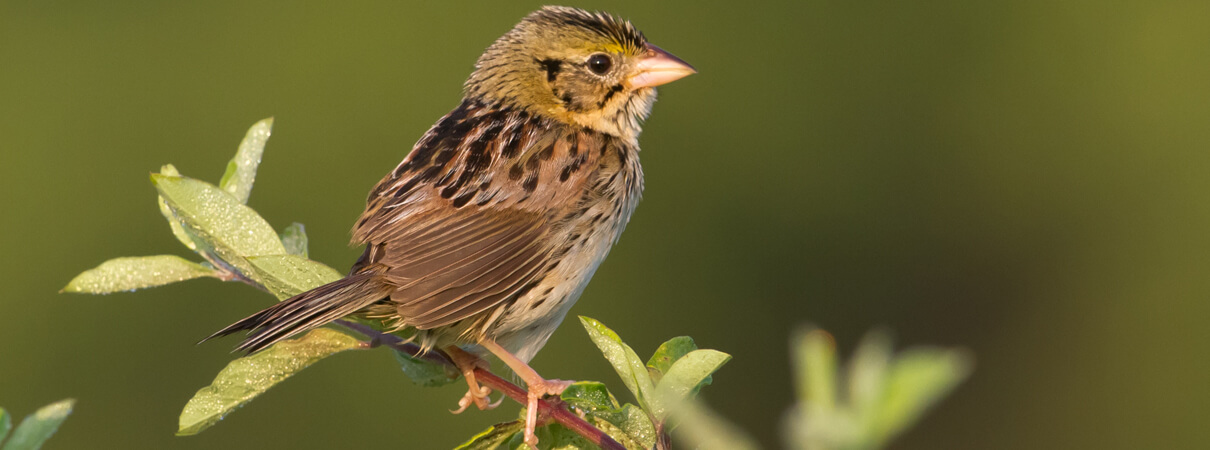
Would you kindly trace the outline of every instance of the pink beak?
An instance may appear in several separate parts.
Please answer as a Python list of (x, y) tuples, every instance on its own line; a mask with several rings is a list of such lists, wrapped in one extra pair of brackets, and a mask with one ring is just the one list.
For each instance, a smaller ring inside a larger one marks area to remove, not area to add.
[(637, 89), (647, 87), (653, 87), (665, 84), (697, 72), (690, 64), (652, 44), (647, 44), (647, 52), (637, 64), (637, 73), (629, 78), (628, 83), (631, 89)]

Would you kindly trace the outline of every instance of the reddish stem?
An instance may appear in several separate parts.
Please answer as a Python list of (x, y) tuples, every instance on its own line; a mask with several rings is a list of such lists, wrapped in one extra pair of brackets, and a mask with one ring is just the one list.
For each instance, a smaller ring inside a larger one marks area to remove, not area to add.
[[(626, 450), (626, 448), (606, 434), (566, 408), (565, 404), (560, 401), (553, 402), (541, 398), (538, 402), (539, 416), (549, 418), (578, 434), (605, 450)], [(420, 347), (414, 343), (405, 341), (396, 335), (381, 332), (363, 324), (339, 319), (338, 324), (371, 338), (371, 343), (378, 343), (389, 346), (406, 354), (454, 369), (453, 363), (443, 352), (433, 351), (422, 353)], [(526, 390), (482, 368), (475, 368), (475, 376), (479, 383), (502, 393), (523, 405), (527, 404), (528, 399)]]

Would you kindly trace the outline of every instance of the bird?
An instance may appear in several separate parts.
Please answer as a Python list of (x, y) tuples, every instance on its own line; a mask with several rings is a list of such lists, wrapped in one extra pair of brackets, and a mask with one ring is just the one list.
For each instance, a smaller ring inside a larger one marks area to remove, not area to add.
[(473, 403), (480, 409), (495, 407), (487, 399), (491, 391), (474, 381), (473, 370), (486, 363), (473, 351), (493, 353), (525, 383), (528, 393), (525, 441), (536, 446), (537, 399), (561, 393), (571, 382), (541, 378), (528, 364), (560, 324), (623, 231), (644, 190), (638, 138), (656, 98), (656, 87), (697, 72), (691, 65), (651, 43), (632, 24), (607, 13), (549, 5), (529, 14), (485, 50), (464, 84), (462, 102), (425, 132), (399, 165), (373, 187), (352, 232), (352, 243), (365, 249), (346, 277), (289, 298), (214, 333), (206, 340), (247, 330), (248, 334), (236, 350), (254, 353), (292, 336), (348, 316), (380, 321), (388, 331), (408, 333), (423, 350), (441, 349), (447, 353), (467, 380), (468, 392), (459, 402), (459, 413)]

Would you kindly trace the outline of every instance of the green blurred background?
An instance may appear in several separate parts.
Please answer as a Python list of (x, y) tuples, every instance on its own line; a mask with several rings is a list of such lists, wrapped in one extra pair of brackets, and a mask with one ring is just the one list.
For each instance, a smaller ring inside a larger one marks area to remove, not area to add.
[[(611, 325), (643, 355), (670, 336), (686, 335), (736, 356), (703, 393), (705, 400), (774, 449), (791, 390), (787, 340), (792, 329), (809, 322), (833, 331), (846, 352), (872, 326), (889, 326), (901, 343), (965, 346), (978, 357), (974, 376), (894, 445), (898, 448), (1199, 448), (1210, 439), (1210, 333), (1204, 323), (1210, 315), (1210, 1), (947, 1), (822, 1), (741, 5), (737, 2), (582, 2), (630, 18), (656, 43), (697, 66), (701, 73), (663, 88), (642, 140), (647, 194), (627, 232), (573, 311)], [(517, 405), (451, 416), (463, 388), (423, 389), (408, 382), (385, 350), (344, 354), (310, 368), (197, 437), (173, 437), (180, 408), (226, 364), (234, 339), (195, 347), (196, 340), (268, 304), (271, 298), (246, 287), (204, 280), (136, 293), (96, 297), (55, 294), (72, 276), (113, 256), (186, 254), (157, 211), (147, 173), (172, 162), (185, 174), (216, 181), (247, 127), (264, 116), (278, 119), (250, 204), (279, 229), (295, 220), (308, 225), (312, 257), (343, 270), (360, 254), (345, 243), (368, 190), (434, 121), (457, 104), (462, 83), (482, 49), (540, 3), (330, 2), (0, 1), (0, 268), (6, 289), (0, 301), (0, 404), (20, 416), (61, 397), (79, 398), (77, 409), (48, 448), (449, 448), (488, 425), (516, 415)], [(534, 363), (548, 377), (618, 381), (574, 320), (559, 330)]]

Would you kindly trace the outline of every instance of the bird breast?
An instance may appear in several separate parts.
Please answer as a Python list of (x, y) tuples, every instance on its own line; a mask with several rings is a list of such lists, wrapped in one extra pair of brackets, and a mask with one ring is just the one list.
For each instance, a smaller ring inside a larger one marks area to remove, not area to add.
[(558, 263), (538, 284), (512, 307), (502, 308), (491, 332), (501, 344), (526, 362), (537, 353), (580, 296), (595, 272), (623, 231), (640, 198), (643, 185), (641, 168), (638, 163), (637, 150), (615, 140), (593, 176), (594, 180), (562, 218), (561, 236), (551, 241), (557, 244), (551, 251)]

